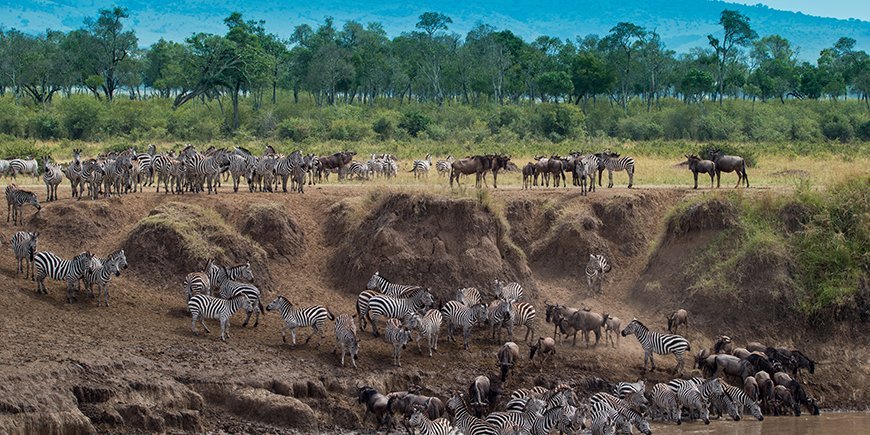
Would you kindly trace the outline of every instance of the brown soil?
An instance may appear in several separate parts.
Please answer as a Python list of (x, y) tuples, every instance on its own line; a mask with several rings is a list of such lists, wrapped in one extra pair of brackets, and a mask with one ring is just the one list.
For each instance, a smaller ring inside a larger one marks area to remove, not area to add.
[[(361, 426), (363, 410), (354, 397), (358, 386), (368, 383), (381, 391), (399, 390), (414, 382), (433, 394), (444, 395), (449, 389), (463, 389), (474, 376), (493, 372), (498, 344), (476, 330), (471, 352), (443, 338), (434, 359), (419, 355), (412, 344), (403, 355), (403, 368), (390, 366), (391, 347), (362, 332), (360, 369), (339, 367), (330, 325), (321, 348), (312, 343), (293, 348), (280, 342), (280, 319), (269, 313), (257, 328), (241, 328), (241, 315), (232, 320), (230, 341), (220, 342), (217, 322), (209, 322), (212, 334), (193, 336), (181, 286), (184, 274), (201, 269), (209, 254), (228, 264), (251, 260), (266, 305), (280, 293), (300, 305), (325, 304), (335, 313), (352, 313), (356, 296), (376, 269), (397, 282), (425, 285), (444, 298), (458, 287), (474, 285), (490, 292), (495, 277), (523, 282), (540, 317), (535, 335), (552, 335), (543, 313), (545, 299), (610, 312), (626, 321), (636, 316), (661, 331), (665, 314), (680, 306), (690, 310), (691, 328), (687, 335), (694, 350), (709, 346), (714, 336), (728, 332), (739, 343), (758, 341), (800, 348), (821, 362), (807, 386), (825, 407), (865, 407), (868, 378), (866, 338), (849, 330), (857, 324), (838, 323), (823, 331), (775, 318), (776, 301), (760, 292), (758, 301), (771, 314), (746, 322), (745, 314), (722, 301), (701, 301), (683, 296), (681, 265), (694, 259), (696, 245), (711, 242), (728, 225), (727, 210), (707, 210), (680, 226), (680, 234), (666, 237), (668, 211), (690, 191), (603, 189), (585, 198), (563, 190), (535, 191), (499, 190), (487, 201), (427, 193), (379, 192), (353, 186), (323, 186), (298, 194), (221, 193), (217, 196), (136, 194), (106, 201), (72, 201), (67, 190), (38, 214), (26, 208), (24, 228), (40, 231), (40, 248), (68, 257), (86, 248), (101, 255), (123, 246), (131, 266), (111, 283), (111, 308), (99, 308), (87, 297), (72, 306), (65, 303), (63, 282), (47, 281), (49, 295), (36, 295), (34, 282), (15, 277), (15, 258), (9, 253), (0, 257), (0, 272), (7, 278), (0, 294), (0, 307), (6, 314), (0, 326), (0, 433), (129, 433), (209, 431), (242, 432), (334, 431)], [(532, 370), (525, 358), (503, 388), (508, 389), (568, 381), (581, 392), (599, 390), (609, 382), (637, 379), (643, 355), (635, 338), (627, 337), (616, 348), (563, 345), (555, 359), (559, 369)], [(601, 295), (589, 295), (582, 272), (591, 251), (611, 256), (614, 266)], [(758, 258), (744, 274), (773, 268)], [(649, 381), (667, 380), (672, 374), (657, 370), (647, 375)], [(205, 252), (191, 250), (191, 240), (205, 241)], [(673, 358), (658, 357), (661, 368), (673, 368)], [(7, 239), (16, 229), (8, 225), (1, 231)]]

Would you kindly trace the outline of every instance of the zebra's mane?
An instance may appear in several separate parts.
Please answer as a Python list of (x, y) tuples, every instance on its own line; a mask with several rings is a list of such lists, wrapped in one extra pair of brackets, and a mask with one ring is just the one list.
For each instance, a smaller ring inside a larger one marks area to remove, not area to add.
[(644, 325), (641, 321), (635, 318), (635, 319), (632, 320), (638, 325), (644, 329), (648, 331), (650, 331), (650, 329)]

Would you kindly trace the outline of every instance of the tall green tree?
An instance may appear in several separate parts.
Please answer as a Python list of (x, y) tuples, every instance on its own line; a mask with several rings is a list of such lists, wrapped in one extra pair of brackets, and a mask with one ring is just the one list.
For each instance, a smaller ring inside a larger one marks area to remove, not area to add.
[(121, 65), (136, 48), (137, 38), (132, 30), (124, 30), (123, 20), (128, 19), (129, 15), (126, 8), (115, 7), (111, 9), (101, 9), (97, 18), (86, 20), (85, 24), (94, 40), (97, 50), (91, 54), (96, 60), (96, 73), (103, 77), (102, 88), (109, 102), (113, 99), (116, 91), (120, 84), (120, 80), (117, 74)]
[(749, 17), (737, 11), (731, 10), (723, 10), (720, 16), (719, 24), (723, 27), (724, 34), (721, 40), (711, 35), (707, 36), (710, 45), (714, 50), (717, 55), (718, 70), (717, 75), (718, 98), (721, 106), (726, 86), (726, 75), (729, 65), (737, 61), (738, 55), (738, 48), (748, 46), (758, 35), (751, 27), (749, 21)]
[(635, 61), (635, 57), (644, 45), (648, 32), (643, 27), (627, 22), (621, 22), (611, 28), (609, 33), (601, 42), (618, 76), (620, 86), (619, 91), (619, 100), (623, 109), (627, 111), (627, 103), (629, 98), (632, 69)]

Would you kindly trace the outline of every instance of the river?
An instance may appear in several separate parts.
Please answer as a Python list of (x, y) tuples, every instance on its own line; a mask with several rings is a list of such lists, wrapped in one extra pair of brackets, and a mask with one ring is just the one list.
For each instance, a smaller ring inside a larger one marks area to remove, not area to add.
[(762, 421), (758, 421), (750, 416), (744, 416), (743, 420), (735, 422), (728, 419), (712, 420), (709, 426), (697, 421), (680, 425), (653, 423), (652, 430), (655, 435), (664, 434), (704, 434), (727, 435), (784, 435), (801, 434), (824, 435), (870, 434), (870, 413), (862, 412), (824, 412), (817, 416), (810, 415), (777, 417), (768, 416)]

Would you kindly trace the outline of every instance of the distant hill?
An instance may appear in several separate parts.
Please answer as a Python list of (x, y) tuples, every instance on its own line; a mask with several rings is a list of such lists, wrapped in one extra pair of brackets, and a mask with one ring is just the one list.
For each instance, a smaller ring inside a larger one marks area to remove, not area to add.
[(128, 8), (141, 45), (149, 45), (160, 38), (180, 40), (198, 31), (221, 33), (225, 31), (222, 21), (231, 11), (240, 11), (246, 18), (265, 20), (268, 31), (287, 37), (296, 25), (306, 23), (316, 27), (327, 16), (333, 16), (339, 26), (348, 19), (365, 23), (377, 21), (382, 23), (390, 36), (412, 30), (420, 13), (431, 10), (445, 13), (454, 20), (449, 30), (463, 34), (478, 23), (488, 23), (500, 29), (508, 29), (527, 39), (545, 35), (571, 39), (589, 34), (605, 35), (616, 22), (629, 21), (658, 31), (669, 48), (683, 53), (694, 47), (707, 45), (706, 35), (720, 31), (717, 23), (720, 11), (726, 8), (739, 10), (751, 18), (752, 27), (762, 36), (777, 33), (791, 40), (799, 48), (802, 59), (814, 60), (822, 48), (829, 47), (842, 35), (857, 39), (858, 49), (867, 49), (870, 38), (870, 22), (855, 19), (847, 20), (819, 17), (773, 9), (760, 5), (748, 6), (718, 1), (696, 0), (559, 0), (544, 2), (529, 0), (499, 1), (495, 0), (419, 2), (399, 2), (384, 0), (332, 0), (303, 2), (282, 0), (268, 0), (245, 2), (222, 0), (189, 0), (182, 2), (166, 0), (135, 0), (121, 1), (91, 0), (17, 0), (0, 6), (0, 26), (34, 32), (50, 29), (68, 30), (81, 27), (84, 17), (95, 16), (98, 9), (118, 4)]

